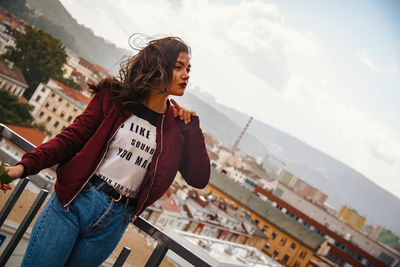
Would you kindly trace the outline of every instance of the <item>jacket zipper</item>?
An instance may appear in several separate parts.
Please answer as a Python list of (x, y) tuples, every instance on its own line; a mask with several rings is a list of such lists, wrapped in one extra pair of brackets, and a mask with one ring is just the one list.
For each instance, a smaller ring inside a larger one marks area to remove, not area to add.
[(110, 139), (108, 140), (106, 150), (103, 154), (103, 155), (101, 159), (92, 173), (84, 184), (80, 189), (68, 203), (64, 205), (64, 208), (68, 208), (66, 207), (73, 201), (86, 185), (90, 180), (90, 179), (93, 175), (99, 166), (102, 162), (107, 153), (109, 148), (109, 144), (116, 134), (117, 132), (120, 128), (125, 122), (124, 120), (124, 122), (119, 125), (119, 126), (115, 131)]
[(137, 213), (138, 215), (142, 209), (144, 204), (147, 200), (152, 186), (154, 182), (157, 170), (158, 164), (158, 162), (163, 150), (163, 126), (165, 114), (163, 114), (161, 124), (161, 146), (159, 155), (157, 157), (155, 165), (154, 174), (153, 178), (151, 182), (150, 187), (148, 191), (145, 199), (142, 203), (140, 209), (137, 210), (139, 211), (135, 213), (133, 217), (136, 217)]

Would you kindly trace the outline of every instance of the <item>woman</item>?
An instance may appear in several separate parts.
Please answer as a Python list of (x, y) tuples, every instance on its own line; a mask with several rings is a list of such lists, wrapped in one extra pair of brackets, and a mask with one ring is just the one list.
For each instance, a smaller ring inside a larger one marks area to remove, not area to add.
[(169, 95), (182, 96), (189, 80), (190, 63), (188, 46), (178, 38), (168, 37), (152, 41), (135, 55), (129, 59), (120, 71), (120, 79), (108, 78), (91, 87), (96, 94), (83, 113), (75, 119), (73, 123), (53, 139), (24, 155), (16, 166), (6, 168), (7, 173), (13, 178), (23, 177), (34, 174), (45, 168), (58, 164), (55, 192), (35, 223), (22, 266), (98, 266), (109, 256), (121, 238), (129, 222), (134, 220), (144, 209), (162, 196), (168, 189), (178, 170), (189, 185), (202, 189), (208, 182), (210, 174), (210, 165), (199, 123), (199, 119), (193, 111), (181, 109), (173, 100), (176, 110), (168, 99)]

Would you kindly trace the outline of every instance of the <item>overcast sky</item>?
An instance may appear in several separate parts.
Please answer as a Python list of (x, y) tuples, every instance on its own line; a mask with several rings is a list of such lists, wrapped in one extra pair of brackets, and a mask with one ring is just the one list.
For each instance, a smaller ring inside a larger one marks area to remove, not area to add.
[(354, 168), (400, 198), (400, 1), (378, 0), (350, 0), (322, 1), (318, 0), (290, 1), (263, 1), (151, 0), (145, 1), (115, 0), (60, 0), (77, 21), (92, 29), (95, 34), (103, 37), (120, 47), (129, 48), (128, 41), (130, 35), (134, 33), (178, 35), (192, 47), (192, 58), (191, 87), (196, 86), (214, 96), (218, 102), (234, 107), (298, 138)]

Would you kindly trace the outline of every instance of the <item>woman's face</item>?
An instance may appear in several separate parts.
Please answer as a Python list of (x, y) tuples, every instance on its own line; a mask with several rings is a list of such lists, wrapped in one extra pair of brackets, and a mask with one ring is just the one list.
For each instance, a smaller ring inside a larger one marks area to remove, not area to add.
[(187, 85), (190, 76), (189, 75), (190, 69), (191, 67), (189, 57), (187, 53), (183, 52), (181, 52), (178, 56), (175, 64), (173, 68), (172, 77), (172, 79), (167, 89), (167, 94), (171, 95), (182, 96)]

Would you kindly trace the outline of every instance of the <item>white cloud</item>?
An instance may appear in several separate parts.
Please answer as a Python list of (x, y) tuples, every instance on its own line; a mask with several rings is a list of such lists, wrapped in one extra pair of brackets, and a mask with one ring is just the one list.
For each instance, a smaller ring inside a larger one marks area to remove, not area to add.
[(358, 50), (357, 55), (362, 62), (369, 68), (375, 72), (379, 72), (380, 71), (377, 66), (373, 63), (371, 61), (368, 55), (365, 51), (359, 51)]
[(389, 67), (381, 67), (377, 66), (377, 64), (373, 62), (372, 61), (366, 51), (358, 51), (356, 53), (358, 57), (368, 68), (377, 73), (381, 73), (385, 75), (387, 77), (399, 77), (400, 75), (400, 68), (399, 66), (395, 64)]

